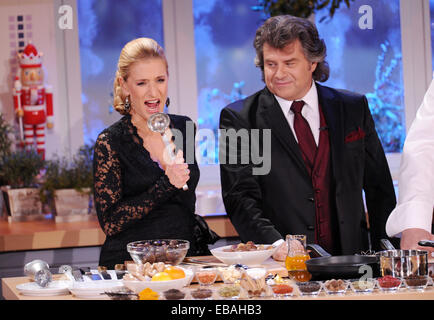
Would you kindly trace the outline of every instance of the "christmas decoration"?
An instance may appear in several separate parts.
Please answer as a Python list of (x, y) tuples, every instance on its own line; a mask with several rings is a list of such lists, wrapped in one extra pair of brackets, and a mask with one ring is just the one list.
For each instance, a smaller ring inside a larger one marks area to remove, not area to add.
[(33, 44), (29, 43), (20, 54), (18, 52), (19, 66), (19, 70), (15, 79), (13, 92), (14, 104), (14, 110), (19, 122), (21, 144), (25, 145), (26, 149), (33, 149), (36, 139), (36, 150), (44, 160), (45, 156), (45, 124), (49, 130), (53, 127), (53, 104), (52, 87), (43, 83), (42, 57), (42, 53), (38, 53), (37, 49)]

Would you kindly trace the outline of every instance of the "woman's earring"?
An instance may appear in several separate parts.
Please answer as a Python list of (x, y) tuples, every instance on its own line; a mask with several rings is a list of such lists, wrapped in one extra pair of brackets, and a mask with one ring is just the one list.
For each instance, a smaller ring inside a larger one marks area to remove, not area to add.
[(126, 113), (129, 113), (131, 108), (131, 105), (129, 100), (129, 96), (126, 96), (124, 105), (124, 109)]
[(166, 102), (166, 104), (165, 104), (167, 108), (168, 108), (170, 104), (170, 100), (169, 97), (167, 97)]

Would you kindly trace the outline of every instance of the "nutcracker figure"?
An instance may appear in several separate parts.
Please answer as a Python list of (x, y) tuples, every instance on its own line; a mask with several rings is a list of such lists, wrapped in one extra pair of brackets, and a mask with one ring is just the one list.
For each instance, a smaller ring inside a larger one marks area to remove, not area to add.
[(29, 43), (22, 52), (18, 54), (20, 69), (15, 79), (13, 92), (14, 104), (14, 109), (19, 122), (21, 142), (25, 144), (26, 149), (32, 148), (36, 140), (36, 149), (43, 159), (45, 158), (45, 123), (48, 129), (53, 128), (53, 106), (52, 87), (43, 84), (42, 54), (38, 52), (35, 46)]

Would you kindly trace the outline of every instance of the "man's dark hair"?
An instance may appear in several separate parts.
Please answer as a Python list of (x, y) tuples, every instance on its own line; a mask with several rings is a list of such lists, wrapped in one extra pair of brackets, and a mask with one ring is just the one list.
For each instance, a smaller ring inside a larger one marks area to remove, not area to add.
[(326, 46), (324, 40), (319, 38), (318, 32), (314, 24), (307, 19), (295, 17), (290, 15), (273, 16), (266, 20), (264, 24), (257, 29), (253, 45), (256, 50), (256, 55), (255, 62), (256, 66), (261, 68), (263, 75), (264, 69), (263, 46), (266, 43), (274, 48), (282, 49), (287, 45), (298, 39), (300, 42), (305, 56), (308, 61), (317, 63), (316, 69), (313, 73), (313, 79), (320, 82), (326, 81), (329, 76), (329, 68), (328, 64), (325, 60), (326, 54)]

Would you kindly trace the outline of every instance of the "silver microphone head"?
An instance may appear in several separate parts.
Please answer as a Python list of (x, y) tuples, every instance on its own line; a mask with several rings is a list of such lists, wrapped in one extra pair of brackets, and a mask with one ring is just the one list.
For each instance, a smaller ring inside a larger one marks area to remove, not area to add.
[(170, 123), (170, 119), (168, 115), (164, 113), (153, 113), (149, 118), (147, 122), (149, 129), (153, 131), (153, 132), (157, 132), (163, 135), (165, 131), (168, 127)]
[[(149, 118), (147, 122), (148, 126), (151, 131), (160, 133), (163, 137), (163, 140), (167, 147), (169, 145), (169, 141), (165, 138), (164, 134), (170, 123), (170, 119), (168, 115), (164, 113), (153, 113)], [(188, 190), (188, 187), (186, 183), (183, 187), (184, 191)], [(174, 152), (172, 150), (171, 155), (173, 159), (175, 156)]]

